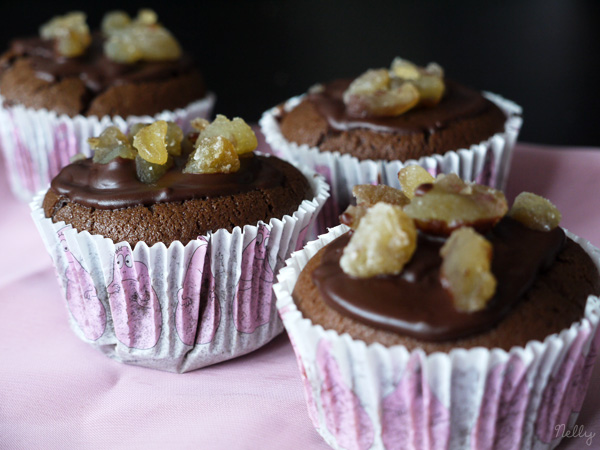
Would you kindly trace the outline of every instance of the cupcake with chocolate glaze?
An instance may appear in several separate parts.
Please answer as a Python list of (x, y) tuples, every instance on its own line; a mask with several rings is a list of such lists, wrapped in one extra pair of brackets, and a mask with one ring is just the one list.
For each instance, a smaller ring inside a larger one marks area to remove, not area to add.
[(21, 198), (28, 199), (51, 180), (73, 155), (81, 152), (92, 155), (86, 139), (99, 134), (105, 127), (113, 125), (125, 132), (135, 123), (148, 120), (148, 116), (175, 122), (186, 127), (192, 117), (208, 117), (215, 98), (206, 91), (202, 76), (190, 56), (182, 50), (174, 36), (158, 22), (157, 16), (152, 10), (141, 10), (133, 20), (124, 12), (111, 12), (104, 17), (100, 32), (90, 32), (84, 13), (76, 12), (54, 18), (40, 28), (39, 36), (14, 40), (7, 51), (0, 58), (0, 93), (2, 101), (0, 135), (13, 191)]
[(558, 443), (555, 426), (573, 427), (583, 402), (600, 342), (598, 327), (600, 316), (600, 250), (558, 226), (561, 213), (547, 200), (530, 193), (520, 193), (510, 209), (500, 190), (465, 182), (454, 174), (433, 177), (415, 165), (400, 171), (402, 191), (386, 186), (355, 186), (357, 205), (349, 208), (340, 219), (345, 222), (292, 256), (281, 272), (275, 290), (278, 308), (300, 364), (311, 420), (324, 439), (335, 448), (444, 448), (469, 449), (490, 448), (553, 449)]
[(194, 131), (186, 136), (175, 123), (163, 121), (135, 125), (127, 136), (115, 127), (107, 128), (99, 137), (89, 139), (95, 155), (91, 159), (83, 156), (61, 170), (48, 191), (40, 193), (32, 203), (33, 217), (54, 262), (65, 296), (71, 327), (78, 336), (110, 357), (121, 362), (176, 372), (189, 371), (245, 354), (267, 343), (283, 329), (271, 295), (275, 274), (287, 256), (303, 241), (306, 231), (327, 197), (327, 185), (312, 172), (299, 170), (278, 158), (253, 153), (258, 141), (251, 128), (240, 118), (230, 120), (220, 114), (211, 124), (201, 118), (193, 121)]
[(309, 166), (326, 176), (332, 187), (332, 194), (320, 227), (322, 232), (336, 224), (337, 216), (350, 204), (352, 187), (359, 184), (385, 184), (398, 188), (397, 173), (407, 163), (417, 163), (434, 175), (441, 173), (458, 173), (466, 180), (502, 188), (507, 177), (512, 150), (521, 125), (521, 108), (511, 102), (489, 93), (484, 94), (445, 78), (443, 69), (434, 62), (423, 68), (397, 57), (388, 69), (371, 69), (355, 79), (342, 79), (314, 86), (307, 94), (294, 98), (266, 112), (261, 119), (261, 126), (267, 141), (277, 155)]

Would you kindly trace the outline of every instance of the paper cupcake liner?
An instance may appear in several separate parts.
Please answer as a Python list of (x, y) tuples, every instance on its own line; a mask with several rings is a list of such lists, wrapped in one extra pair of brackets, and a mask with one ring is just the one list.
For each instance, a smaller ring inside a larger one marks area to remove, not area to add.
[[(281, 131), (278, 119), (281, 113), (281, 107), (275, 107), (265, 112), (259, 122), (267, 143), (271, 146), (273, 153), (279, 157), (309, 167), (324, 176), (331, 187), (331, 195), (323, 210), (318, 222), (318, 233), (324, 233), (328, 227), (333, 227), (339, 223), (338, 217), (352, 201), (352, 188), (358, 184), (385, 184), (399, 189), (398, 173), (405, 165), (418, 164), (425, 168), (434, 176), (443, 173), (457, 173), (462, 179), (488, 185), (503, 190), (507, 179), (514, 147), (522, 122), (522, 108), (514, 103), (494, 94), (484, 92), (484, 96), (497, 105), (507, 116), (504, 132), (498, 133), (487, 140), (472, 146), (468, 149), (459, 149), (439, 155), (425, 156), (417, 160), (400, 161), (372, 160), (360, 160), (352, 155), (335, 152), (321, 151), (316, 147), (311, 147), (287, 141)], [(285, 111), (290, 111), (300, 103), (304, 96), (290, 98), (283, 106)]]
[[(457, 348), (448, 353), (427, 354), (420, 349), (409, 351), (403, 346), (385, 347), (377, 343), (371, 345), (314, 324), (299, 312), (291, 296), (297, 277), (310, 258), (321, 248), (346, 231), (347, 227), (339, 226), (292, 255), (278, 276), (278, 282), (274, 287), (278, 309), (295, 351), (304, 385), (309, 414), (315, 427), (329, 445), (336, 449), (458, 449), (492, 449), (501, 450), (554, 448), (563, 436), (562, 430), (569, 430), (574, 424), (583, 402), (600, 342), (600, 298), (593, 296), (588, 298), (583, 319), (562, 332), (511, 350), (476, 348), (467, 350)], [(568, 233), (591, 257), (600, 271), (600, 251), (584, 240)]]
[(185, 132), (189, 131), (191, 119), (198, 117), (209, 118), (216, 96), (210, 92), (205, 98), (191, 103), (185, 108), (172, 111), (164, 111), (153, 116), (129, 116), (125, 118), (120, 116), (88, 117), (80, 115), (72, 117), (44, 109), (35, 109), (22, 106), (6, 106), (0, 95), (0, 144), (4, 157), (6, 169), (11, 189), (18, 198), (24, 201), (30, 201), (37, 192), (48, 185), (61, 168), (69, 164), (71, 157), (80, 152), (90, 157), (92, 153), (86, 139), (99, 135), (107, 126), (116, 126), (125, 132), (135, 123), (157, 120), (175, 121)]
[(72, 329), (83, 340), (117, 361), (173, 372), (185, 372), (240, 356), (261, 347), (282, 331), (272, 292), (275, 275), (286, 259), (302, 242), (308, 228), (327, 198), (328, 187), (321, 177), (304, 168), (314, 194), (313, 200), (304, 200), (292, 215), (251, 226), (237, 227), (231, 232), (221, 229), (183, 245), (177, 241), (167, 247), (161, 242), (150, 247), (141, 241), (133, 249), (127, 242), (115, 243), (110, 239), (84, 232), (79, 232), (63, 222), (55, 223), (46, 217), (41, 207), (44, 193), (40, 193), (31, 203), (32, 215), (55, 266), (59, 283), (63, 289)]

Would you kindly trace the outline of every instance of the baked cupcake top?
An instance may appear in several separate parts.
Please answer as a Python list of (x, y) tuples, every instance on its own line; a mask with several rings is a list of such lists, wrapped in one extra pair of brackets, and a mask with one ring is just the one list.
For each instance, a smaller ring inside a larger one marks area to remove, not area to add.
[(403, 191), (384, 186), (356, 186), (357, 206), (351, 206), (341, 218), (354, 229), (321, 250), (300, 276), (294, 295), (301, 311), (313, 321), (369, 342), (380, 342), (386, 345), (403, 344), (412, 347), (423, 347), (428, 351), (445, 350), (459, 342), (463, 347), (482, 346), (509, 348), (560, 331), (582, 316), (587, 296), (600, 292), (600, 280), (594, 265), (582, 249), (567, 238), (559, 226), (560, 212), (547, 200), (530, 193), (519, 194), (510, 210), (502, 193), (488, 187), (465, 183), (455, 175), (440, 175), (436, 180), (418, 166), (408, 166), (399, 175)]
[(163, 110), (181, 108), (205, 95), (204, 83), (189, 54), (182, 51), (177, 41), (169, 31), (158, 23), (157, 15), (152, 10), (141, 10), (133, 20), (124, 12), (111, 12), (104, 17), (101, 31), (90, 33), (84, 14), (78, 12), (56, 17), (41, 27), (39, 36), (14, 40), (0, 61), (0, 89), (7, 105), (20, 104), (35, 108), (44, 108), (69, 115), (133, 115), (154, 114)]
[(445, 78), (442, 68), (433, 63), (423, 69), (403, 59), (396, 58), (389, 69), (371, 69), (354, 80), (344, 79), (314, 86), (299, 105), (288, 112), (282, 112), (280, 124), (283, 135), (290, 141), (317, 147), (323, 151), (337, 151), (351, 154), (360, 159), (375, 159), (398, 160), (417, 159), (422, 156), (469, 147), (482, 141), (503, 130), (507, 117), (499, 108), (476, 91)]
[(232, 121), (219, 114), (213, 123), (198, 118), (191, 123), (196, 130), (185, 138), (180, 128), (172, 122), (159, 121), (149, 124), (135, 125), (127, 136), (114, 127), (107, 128), (98, 138), (90, 138), (90, 145), (94, 150), (94, 157), (86, 159), (82, 157), (64, 168), (54, 179), (43, 203), (45, 214), (56, 222), (64, 221), (80, 231), (84, 230), (110, 238), (117, 242), (125, 240), (133, 246), (141, 240), (150, 245), (162, 241), (166, 246), (177, 239), (184, 244), (200, 235), (222, 228), (231, 229), (292, 214), (303, 200), (313, 196), (305, 176), (289, 164), (277, 158), (253, 154), (257, 144), (255, 134), (242, 119), (236, 118)]

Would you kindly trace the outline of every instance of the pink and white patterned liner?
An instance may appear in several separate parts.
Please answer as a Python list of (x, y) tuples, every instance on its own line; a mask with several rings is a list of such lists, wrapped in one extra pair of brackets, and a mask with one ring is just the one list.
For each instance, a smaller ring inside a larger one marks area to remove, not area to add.
[(64, 293), (72, 329), (83, 340), (117, 361), (173, 372), (186, 372), (246, 354), (264, 345), (283, 330), (276, 308), (272, 290), (275, 274), (294, 250), (303, 244), (303, 238), (328, 196), (328, 186), (320, 176), (307, 169), (301, 169), (314, 191), (313, 200), (304, 200), (292, 215), (251, 226), (237, 227), (231, 232), (223, 229), (201, 236), (185, 245), (175, 242), (168, 247), (161, 243), (149, 246), (142, 242), (133, 248), (126, 242), (117, 243), (98, 235), (77, 231), (63, 222), (55, 223), (45, 217), (41, 206), (45, 192), (39, 193), (31, 203), (32, 216), (55, 266), (59, 283)]
[[(468, 149), (459, 149), (439, 155), (425, 156), (417, 160), (400, 161), (372, 160), (360, 160), (352, 155), (335, 152), (321, 151), (316, 147), (311, 147), (290, 142), (283, 136), (279, 125), (280, 107), (275, 107), (265, 112), (259, 122), (261, 130), (276, 156), (309, 167), (324, 176), (331, 187), (331, 196), (323, 209), (318, 228), (319, 233), (325, 233), (328, 227), (332, 227), (340, 223), (337, 219), (353, 198), (351, 191), (356, 184), (385, 184), (399, 189), (398, 172), (406, 165), (418, 164), (426, 169), (434, 176), (441, 173), (457, 173), (462, 179), (492, 186), (503, 190), (507, 179), (514, 146), (522, 124), (522, 108), (514, 103), (492, 93), (484, 93), (485, 97), (496, 104), (507, 116), (504, 132), (498, 133), (487, 140), (472, 146)], [(284, 111), (290, 111), (304, 99), (304, 94), (290, 99), (283, 105)]]
[[(573, 426), (583, 402), (600, 342), (600, 298), (593, 296), (588, 297), (584, 318), (562, 332), (511, 350), (476, 348), (468, 350), (457, 348), (448, 353), (425, 354), (422, 350), (409, 351), (403, 346), (385, 347), (379, 344), (369, 345), (314, 324), (297, 310), (291, 295), (299, 273), (316, 251), (349, 229), (341, 224), (291, 256), (278, 276), (278, 282), (274, 287), (279, 312), (294, 348), (302, 376), (310, 417), (315, 427), (329, 445), (336, 449), (354, 450), (379, 449), (448, 449), (452, 450), (481, 449), (511, 450), (520, 449), (551, 449), (557, 446), (562, 436), (557, 437), (556, 426), (564, 423), (567, 429)], [(567, 232), (589, 255), (600, 271), (600, 251), (588, 242)]]
[(5, 106), (0, 95), (0, 145), (4, 158), (11, 189), (16, 196), (24, 201), (30, 201), (38, 191), (48, 185), (61, 168), (69, 164), (70, 159), (79, 152), (91, 157), (91, 151), (87, 139), (98, 135), (108, 126), (116, 126), (125, 132), (135, 123), (157, 120), (174, 121), (183, 128), (185, 132), (189, 131), (189, 120), (198, 117), (209, 118), (216, 98), (213, 93), (209, 93), (205, 98), (194, 102), (184, 108), (173, 111), (164, 111), (153, 116), (129, 116), (125, 118), (120, 116), (88, 117), (80, 115), (72, 117), (43, 109), (28, 108), (21, 105)]

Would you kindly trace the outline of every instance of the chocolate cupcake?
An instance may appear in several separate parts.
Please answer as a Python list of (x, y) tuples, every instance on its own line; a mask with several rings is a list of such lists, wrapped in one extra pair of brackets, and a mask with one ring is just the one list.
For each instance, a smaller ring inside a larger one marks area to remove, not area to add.
[(40, 36), (14, 40), (0, 59), (0, 93), (2, 102), (0, 134), (12, 188), (19, 197), (27, 199), (47, 184), (76, 153), (92, 154), (86, 140), (108, 126), (115, 125), (125, 132), (132, 124), (145, 120), (150, 116), (176, 122), (186, 127), (192, 117), (208, 117), (215, 97), (207, 93), (201, 74), (188, 54), (182, 51), (174, 37), (157, 22), (156, 13), (143, 9), (133, 21), (125, 13), (115, 12), (105, 15), (101, 32), (90, 33), (83, 13), (72, 13), (55, 18), (40, 28)]
[(327, 226), (334, 226), (336, 218), (351, 201), (351, 188), (358, 184), (386, 184), (399, 188), (396, 174), (407, 163), (417, 163), (434, 175), (453, 172), (458, 173), (465, 179), (501, 188), (506, 180), (513, 146), (521, 126), (520, 107), (493, 94), (484, 94), (445, 78), (442, 69), (435, 63), (422, 69), (407, 61), (396, 58), (389, 69), (370, 70), (354, 80), (339, 80), (314, 86), (306, 95), (290, 99), (284, 104), (266, 112), (261, 120), (261, 126), (268, 142), (279, 156), (304, 164), (324, 174), (332, 186), (332, 194), (320, 228), (323, 232)]
[(600, 260), (598, 251), (587, 242), (559, 228), (560, 214), (549, 201), (528, 193), (519, 195), (509, 212), (501, 192), (464, 182), (454, 175), (440, 176), (435, 181), (413, 170), (400, 180), (407, 197), (380, 187), (364, 186), (355, 190), (358, 202), (343, 218), (352, 228), (341, 225), (293, 256), (281, 272), (275, 291), (279, 310), (295, 350), (302, 374), (311, 421), (327, 442), (335, 448), (421, 448), (554, 448), (560, 439), (554, 432), (556, 425), (572, 426), (585, 396), (600, 340), (598, 325), (600, 318)]
[(258, 142), (250, 127), (238, 118), (230, 121), (222, 115), (211, 124), (202, 119), (194, 121), (195, 131), (184, 139), (182, 131), (173, 123), (158, 121), (148, 125), (136, 125), (127, 137), (113, 126), (91, 142), (95, 158), (79, 160), (64, 168), (55, 178), (49, 190), (40, 194), (32, 203), (33, 216), (56, 266), (65, 294), (71, 326), (78, 336), (112, 358), (125, 363), (178, 372), (193, 370), (247, 353), (267, 343), (283, 329), (271, 297), (274, 275), (285, 259), (302, 242), (307, 230), (326, 197), (326, 184), (313, 174), (301, 171), (276, 158), (252, 153)]

